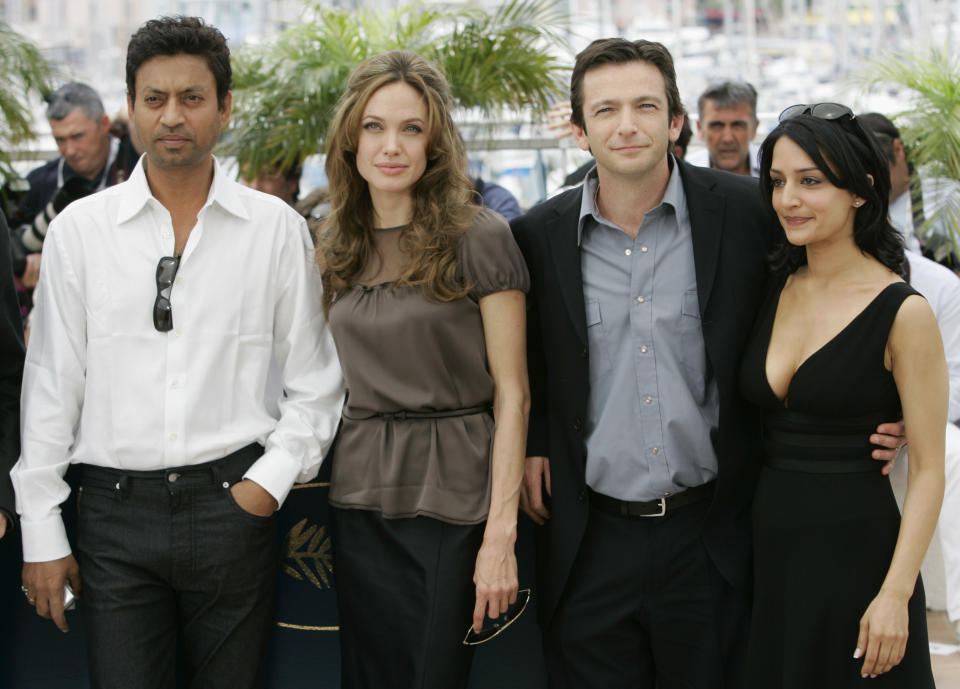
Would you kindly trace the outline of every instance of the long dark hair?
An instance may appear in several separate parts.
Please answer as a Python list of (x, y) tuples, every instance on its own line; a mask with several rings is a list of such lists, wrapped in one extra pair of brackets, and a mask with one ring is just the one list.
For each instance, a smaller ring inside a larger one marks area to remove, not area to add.
[[(889, 223), (888, 215), (891, 184), (887, 160), (873, 136), (866, 132), (854, 118), (845, 116), (833, 121), (803, 114), (781, 122), (765, 139), (760, 150), (760, 185), (764, 203), (771, 212), (773, 187), (770, 175), (774, 146), (780, 138), (787, 137), (801, 148), (834, 186), (848, 190), (866, 202), (855, 211), (853, 240), (860, 250), (872, 256), (892, 271), (903, 276), (905, 259), (902, 235)], [(806, 248), (785, 242), (771, 254), (772, 269), (780, 273), (790, 273), (807, 263)]]

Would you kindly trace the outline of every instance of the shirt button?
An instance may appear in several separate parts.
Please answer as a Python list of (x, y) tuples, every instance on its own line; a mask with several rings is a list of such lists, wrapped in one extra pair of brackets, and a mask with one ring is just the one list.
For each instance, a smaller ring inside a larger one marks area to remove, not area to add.
[(640, 349), (641, 353), (646, 353), (648, 350), (647, 346), (641, 346)]
[(177, 440), (178, 436), (178, 434), (174, 432), (169, 434), (169, 439), (172, 440)]
[(638, 296), (636, 299), (638, 303), (643, 303), (645, 302), (645, 298), (642, 296)]
[(642, 246), (641, 249), (641, 253), (647, 253), (648, 251), (648, 247), (644, 246)]
[(174, 334), (176, 337), (180, 337), (182, 333), (182, 331), (178, 329), (176, 329), (175, 331), (174, 329)]
[(649, 404), (652, 403), (653, 399), (651, 395), (650, 397), (649, 395), (644, 398), (645, 403)]
[(179, 380), (173, 380), (171, 383), (171, 388), (176, 389), (180, 388), (180, 384)]
[(651, 451), (653, 455), (658, 455), (660, 450), (659, 449), (658, 447), (654, 447)]
[(625, 250), (625, 255), (629, 256), (632, 254), (632, 250), (628, 248), (628, 249)]

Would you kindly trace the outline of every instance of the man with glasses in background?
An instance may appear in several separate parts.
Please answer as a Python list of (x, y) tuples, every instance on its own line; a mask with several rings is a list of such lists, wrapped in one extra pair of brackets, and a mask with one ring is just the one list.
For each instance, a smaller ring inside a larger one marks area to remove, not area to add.
[[(246, 188), (228, 178), (210, 153), (232, 109), (230, 55), (223, 34), (194, 17), (151, 19), (132, 36), (126, 57), (129, 122), (146, 152), (128, 181), (70, 205), (50, 226), (24, 383), (22, 452), (12, 474), (21, 521), (24, 555), (23, 592), (39, 613), (66, 632), (65, 585), (78, 594), (84, 614), (92, 686), (107, 688), (172, 686), (179, 646), (191, 686), (251, 688), (263, 685), (266, 644), (272, 620), (276, 555), (275, 512), (295, 481), (313, 477), (334, 434), (343, 400), (342, 375), (322, 312), (320, 279), (304, 220), (280, 200)], [(58, 507), (70, 491), (62, 476), (69, 464), (79, 464), (77, 563), (66, 538)], [(273, 361), (281, 374), (283, 396), (267, 382)]]
[(758, 176), (757, 161), (757, 149), (752, 145), (759, 122), (757, 116), (757, 93), (754, 87), (747, 82), (726, 81), (709, 86), (699, 97), (697, 130), (699, 138), (704, 142), (705, 148), (690, 153), (687, 160), (694, 165), (723, 170), (736, 174)]

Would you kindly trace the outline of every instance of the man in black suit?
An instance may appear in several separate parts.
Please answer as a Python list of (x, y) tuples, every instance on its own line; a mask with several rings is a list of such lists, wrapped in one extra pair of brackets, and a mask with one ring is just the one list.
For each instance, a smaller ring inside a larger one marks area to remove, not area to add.
[(597, 165), (581, 186), (547, 201), (511, 224), (532, 276), (527, 325), (532, 406), (522, 507), (538, 524), (538, 599), (551, 688), (627, 687), (645, 689), (740, 687), (749, 609), (750, 539), (749, 508), (760, 459), (759, 413), (741, 398), (738, 387), (739, 364), (766, 278), (765, 254), (782, 235), (774, 218), (764, 212), (755, 179), (690, 166), (668, 154), (684, 120), (671, 55), (660, 43), (603, 38), (579, 53), (571, 78), (572, 126), (580, 147), (593, 153)]
[(16, 529), (14, 495), (9, 472), (19, 456), (19, 401), (24, 355), (24, 346), (22, 324), (12, 273), (9, 247), (10, 235), (5, 219), (0, 214), (0, 539)]

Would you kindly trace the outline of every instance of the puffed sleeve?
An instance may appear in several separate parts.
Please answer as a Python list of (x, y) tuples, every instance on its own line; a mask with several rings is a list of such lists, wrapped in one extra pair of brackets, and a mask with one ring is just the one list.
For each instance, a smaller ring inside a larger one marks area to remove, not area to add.
[(458, 249), (458, 260), (463, 276), (471, 286), (470, 297), (475, 301), (495, 292), (517, 289), (527, 292), (529, 288), (529, 275), (522, 255), (515, 241), (509, 226), (502, 216), (486, 208), (480, 208), (474, 221), (461, 240)]

